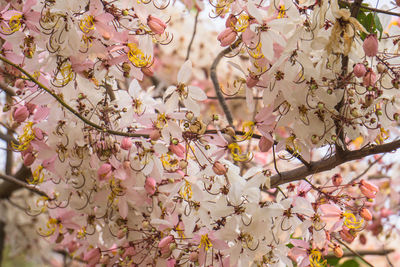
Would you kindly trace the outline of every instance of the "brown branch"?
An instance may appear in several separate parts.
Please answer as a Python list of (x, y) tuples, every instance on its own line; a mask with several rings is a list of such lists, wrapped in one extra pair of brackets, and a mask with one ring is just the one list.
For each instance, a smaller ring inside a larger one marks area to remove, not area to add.
[(364, 256), (360, 254), (356, 251), (351, 248), (345, 243), (340, 240), (341, 239), (335, 238), (336, 240), (337, 241), (342, 245), (346, 247), (353, 255), (358, 257), (359, 258), (365, 263), (369, 266), (371, 267), (375, 267), (363, 257)]
[(198, 21), (198, 17), (200, 12), (201, 11), (197, 10), (195, 18), (193, 32), (190, 42), (188, 46), (186, 57), (185, 61), (186, 60), (188, 60), (190, 55), (191, 48), (196, 34)]
[[(370, 256), (368, 255), (375, 256), (385, 256), (395, 251), (394, 249), (383, 249), (381, 250), (358, 250), (356, 251), (358, 255), (365, 256)], [(349, 251), (345, 251), (342, 257), (354, 257), (354, 253), (353, 253)], [(333, 254), (329, 254), (324, 258), (338, 258)]]
[(7, 198), (11, 196), (12, 192), (20, 188), (25, 188), (39, 195), (48, 197), (46, 193), (40, 190), (35, 187), (30, 185), (23, 181), (30, 176), (30, 171), (27, 167), (22, 167), (15, 176), (16, 177), (4, 174), (0, 174), (0, 179), (2, 179), (6, 181), (2, 183), (0, 187), (0, 198)]
[(16, 95), (13, 89), (8, 86), (8, 85), (3, 82), (0, 82), (0, 90), (4, 91), (7, 95), (11, 96), (15, 96)]
[(212, 80), (216, 94), (218, 98), (219, 102), (228, 121), (229, 125), (233, 127), (233, 120), (232, 115), (226, 103), (219, 84), (217, 74), (217, 67), (220, 61), (225, 55), (229, 53), (236, 48), (241, 44), (241, 38), (239, 38), (230, 46), (219, 53), (212, 64), (210, 71), (211, 80)]
[[(380, 9), (375, 8), (367, 6), (362, 5), (360, 8), (360, 9), (372, 11), (378, 13), (380, 13), (395, 16), (400, 17), (400, 13), (397, 13)], [(346, 1), (340, 0), (337, 2), (346, 6), (351, 6), (352, 3)]]
[(271, 186), (276, 187), (282, 184), (300, 180), (307, 177), (307, 176), (333, 169), (335, 167), (347, 162), (363, 158), (367, 156), (377, 154), (390, 152), (396, 150), (400, 147), (400, 139), (392, 142), (378, 146), (374, 145), (357, 150), (351, 151), (344, 151), (341, 157), (338, 157), (335, 155), (323, 160), (315, 161), (310, 162), (310, 167), (302, 166), (292, 170), (283, 172), (280, 172), (280, 175), (277, 174), (271, 177)]

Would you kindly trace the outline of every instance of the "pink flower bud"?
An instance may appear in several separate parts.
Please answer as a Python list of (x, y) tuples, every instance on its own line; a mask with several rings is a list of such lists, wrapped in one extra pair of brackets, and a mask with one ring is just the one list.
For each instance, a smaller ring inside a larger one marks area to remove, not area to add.
[(98, 178), (100, 181), (109, 179), (111, 176), (112, 171), (112, 167), (111, 164), (107, 163), (105, 163), (101, 165), (97, 172)]
[(150, 15), (149, 15), (147, 19), (147, 23), (150, 29), (156, 34), (160, 34), (164, 33), (165, 29), (166, 29), (166, 25), (164, 22), (157, 18)]
[(223, 164), (218, 161), (214, 163), (212, 169), (213, 170), (215, 174), (219, 175), (223, 175), (226, 174), (227, 170), (225, 166)]
[(160, 136), (160, 131), (158, 130), (153, 130), (150, 134), (149, 136), (152, 141), (156, 141), (160, 138), (161, 134)]
[(349, 230), (348, 230), (344, 228), (345, 229), (342, 229), (339, 233), (341, 238), (346, 242), (350, 243), (354, 241), (355, 237), (355, 236), (352, 235)]
[(259, 143), (258, 145), (261, 152), (268, 152), (271, 148), (273, 144), (273, 143), (274, 142), (269, 139), (263, 136), (260, 139)]
[(361, 193), (368, 198), (371, 198), (372, 199), (376, 197), (375, 193), (364, 186), (362, 185), (361, 184), (360, 189)]
[(170, 250), (170, 244), (174, 241), (174, 237), (170, 235), (165, 237), (159, 242), (158, 246), (161, 250), (161, 253), (164, 254), (168, 253)]
[(31, 153), (26, 153), (23, 158), (24, 164), (26, 166), (28, 166), (32, 165), (32, 164), (35, 160), (35, 158), (33, 154)]
[(40, 140), (43, 140), (44, 136), (43, 131), (39, 128), (35, 127), (37, 128), (33, 128), (33, 132), (36, 138), (36, 139)]
[(124, 150), (129, 150), (132, 146), (132, 142), (130, 138), (128, 137), (124, 137), (121, 142), (121, 148)]
[(181, 144), (176, 144), (178, 145), (172, 144), (169, 146), (169, 150), (176, 155), (181, 158), (183, 158), (185, 154), (185, 149), (183, 145)]
[(377, 80), (377, 78), (375, 72), (371, 69), (369, 69), (363, 78), (363, 85), (366, 86), (374, 86)]
[(342, 257), (344, 253), (343, 254), (343, 250), (338, 244), (333, 250), (334, 254), (337, 258), (341, 258)]
[(15, 121), (19, 122), (19, 123), (23, 122), (27, 119), (29, 115), (29, 111), (28, 111), (27, 107), (23, 106), (19, 106), (14, 112), (13, 116)]
[(354, 75), (359, 78), (362, 77), (366, 74), (366, 68), (364, 64), (360, 63), (359, 63), (354, 66), (353, 71)]
[(101, 253), (99, 248), (95, 248), (89, 251), (84, 254), (83, 260), (86, 261), (88, 266), (94, 266), (99, 262), (101, 257)]
[(145, 186), (144, 187), (146, 191), (149, 195), (153, 195), (155, 193), (156, 189), (156, 182), (154, 178), (150, 177), (148, 177), (145, 182)]
[(392, 213), (392, 211), (386, 208), (382, 208), (380, 211), (381, 213), (381, 217), (385, 218), (391, 215)]
[(219, 34), (217, 38), (220, 42), (222, 47), (226, 46), (228, 46), (230, 45), (236, 40), (237, 34), (232, 28), (227, 28)]
[(36, 107), (36, 105), (31, 103), (26, 103), (25, 105), (27, 108), (30, 114), (32, 115)]
[(196, 252), (192, 252), (189, 256), (189, 260), (192, 262), (196, 262), (198, 259), (198, 253)]
[(367, 209), (366, 208), (362, 208), (360, 211), (360, 216), (366, 220), (366, 221), (370, 221), (372, 220), (372, 216), (371, 212)]
[(363, 47), (364, 51), (367, 56), (372, 57), (376, 56), (376, 55), (378, 51), (378, 40), (375, 34), (369, 34), (365, 39), (363, 43)]
[(369, 182), (364, 180), (363, 178), (360, 182), (360, 184), (364, 186), (368, 189), (376, 193), (377, 192), (379, 191), (379, 188), (373, 184)]
[(332, 182), (334, 186), (340, 186), (343, 180), (343, 179), (341, 175), (342, 174), (335, 174), (332, 178)]

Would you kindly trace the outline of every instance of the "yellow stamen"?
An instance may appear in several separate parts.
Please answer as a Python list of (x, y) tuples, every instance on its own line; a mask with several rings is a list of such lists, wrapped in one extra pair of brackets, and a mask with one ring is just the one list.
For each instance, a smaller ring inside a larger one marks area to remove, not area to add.
[(234, 25), (234, 30), (237, 32), (244, 32), (247, 28), (249, 25), (249, 16), (247, 14), (243, 13), (239, 16), (239, 17), (237, 22), (235, 26)]
[(44, 175), (42, 171), (44, 166), (40, 165), (33, 171), (32, 176), (32, 180), (28, 180), (28, 183), (31, 184), (37, 185), (42, 183), (44, 180)]
[(359, 221), (358, 222), (355, 216), (355, 215), (350, 212), (345, 212), (344, 214), (343, 212), (344, 221), (344, 225), (351, 229), (358, 229), (362, 227), (364, 222), (364, 219), (362, 219)]
[(249, 122), (244, 123), (242, 127), (242, 131), (244, 132), (242, 139), (239, 139), (238, 137), (234, 137), (239, 141), (244, 141), (249, 139), (253, 136), (254, 132), (254, 128), (255, 124), (253, 121), (247, 121)]
[(231, 154), (234, 160), (237, 161), (241, 162), (248, 161), (250, 158), (250, 153), (244, 154), (242, 154), (242, 151), (240, 147), (237, 143), (232, 143), (228, 145), (228, 149), (232, 150), (231, 151)]
[(327, 266), (327, 260), (323, 260), (322, 262), (322, 256), (321, 252), (315, 249), (314, 248), (311, 252), (311, 254), (309, 256), (310, 266), (313, 267), (323, 267)]
[(281, 5), (279, 9), (279, 12), (277, 18), (278, 19), (284, 18), (286, 14), (285, 10), (285, 6), (283, 5)]
[(49, 236), (53, 234), (56, 230), (58, 227), (61, 234), (62, 232), (63, 227), (60, 221), (54, 218), (50, 218), (46, 224), (46, 226), (48, 230), (46, 231), (42, 230), (44, 229), (40, 227), (39, 229), (39, 233), (44, 236)]
[[(260, 59), (264, 57), (264, 55), (262, 53), (261, 49), (262, 45), (260, 41), (255, 49), (252, 49), (248, 51), (248, 52), (251, 57), (255, 59)], [(258, 69), (260, 68), (256, 66)], [(253, 63), (256, 64), (256, 62)]]
[(79, 26), (83, 33), (88, 33), (95, 28), (94, 21), (94, 17), (90, 15), (88, 15), (86, 16), (80, 20)]
[(205, 251), (208, 251), (209, 248), (212, 247), (212, 244), (208, 236), (208, 234), (206, 234), (201, 236), (200, 244), (199, 244), (198, 248), (200, 248), (204, 247)]
[(134, 66), (140, 68), (145, 67), (151, 64), (152, 63), (152, 59), (151, 56), (146, 55), (138, 48), (136, 44), (132, 43), (130, 43), (127, 45), (129, 49), (128, 56), (128, 58)]
[(67, 61), (66, 61), (60, 66), (56, 76), (55, 77), (56, 85), (59, 86), (64, 86), (74, 79), (74, 73), (72, 69), (72, 65)]
[(3, 26), (2, 27), (3, 32), (6, 34), (11, 34), (17, 31), (21, 28), (21, 20), (22, 16), (23, 15), (19, 14), (11, 17), (8, 23), (8, 28)]
[(389, 132), (382, 127), (380, 128), (380, 132), (375, 139), (375, 142), (379, 145), (383, 144), (385, 140), (387, 140), (389, 137)]
[(18, 137), (18, 139), (19, 145), (15, 144), (16, 143), (11, 142), (11, 145), (15, 150), (20, 151), (25, 151), (28, 147), (31, 141), (35, 139), (35, 136), (33, 130), (32, 131), (33, 122), (29, 122), (24, 126), (23, 130), (23, 134)]
[(179, 193), (183, 199), (187, 200), (187, 201), (191, 199), (193, 195), (193, 191), (192, 190), (191, 185), (185, 178), (185, 184), (181, 189)]
[(173, 168), (177, 166), (179, 162), (177, 159), (172, 159), (171, 155), (167, 154), (163, 154), (161, 157), (161, 160), (164, 168), (171, 167), (169, 168)]

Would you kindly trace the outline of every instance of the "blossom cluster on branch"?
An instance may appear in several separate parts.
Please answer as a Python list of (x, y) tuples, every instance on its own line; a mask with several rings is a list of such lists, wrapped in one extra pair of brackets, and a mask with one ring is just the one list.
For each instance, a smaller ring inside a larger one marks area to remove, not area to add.
[[(212, 70), (199, 75), (200, 62), (190, 60), (191, 46), (185, 59), (164, 52), (175, 38), (169, 28), (177, 12), (169, 1), (49, 0), (26, 0), (2, 5), (0, 24), (2, 79), (16, 91), (13, 102), (4, 106), (5, 124), (18, 134), (11, 148), (20, 153), (23, 164), (30, 167), (33, 176), (26, 181), (45, 195), (37, 195), (26, 212), (32, 216), (44, 213), (48, 220), (38, 222), (37, 233), (89, 266), (250, 266), (327, 266), (324, 256), (333, 252), (338, 258), (343, 255), (342, 242), (351, 243), (373, 220), (372, 206), (380, 188), (365, 179), (344, 180), (339, 171), (320, 184), (307, 177), (290, 177), (289, 181), (303, 181), (278, 188), (281, 162), (296, 170), (288, 161), (295, 158), (310, 172), (318, 172), (318, 162), (334, 159), (323, 168), (332, 168), (346, 161), (346, 153), (355, 148), (374, 154), (373, 148), (387, 143), (391, 133), (396, 131), (399, 114), (398, 40), (379, 30), (377, 17), (371, 25), (358, 18), (362, 1), (340, 6), (337, 0), (305, 1), (280, 0), (262, 1), (209, 1), (212, 9), (210, 21), (224, 19), (223, 29), (215, 38), (224, 49), (215, 59), (205, 56)], [(223, 95), (227, 88), (236, 94), (245, 93), (242, 117), (233, 117)], [(228, 65), (239, 74), (218, 78), (217, 64), (224, 57), (230, 57)], [(207, 98), (213, 85), (223, 112), (209, 112), (210, 102)], [(197, 14), (205, 11), (202, 1), (183, 1), (189, 11), (194, 9)], [(170, 73), (167, 86), (159, 86), (163, 71)], [(171, 71), (168, 66), (178, 66), (177, 70)], [(383, 152), (399, 148), (396, 142), (393, 147)], [(320, 155), (324, 148), (328, 155)]]

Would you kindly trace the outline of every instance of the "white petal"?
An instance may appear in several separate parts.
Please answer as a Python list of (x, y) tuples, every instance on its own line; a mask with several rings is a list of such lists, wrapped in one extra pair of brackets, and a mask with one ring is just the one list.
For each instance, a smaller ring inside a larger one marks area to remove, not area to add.
[(135, 97), (137, 97), (139, 92), (141, 91), (141, 86), (140, 86), (138, 81), (135, 79), (133, 79), (129, 86), (129, 92), (130, 96)]
[(191, 76), (192, 70), (192, 64), (190, 60), (187, 60), (181, 67), (178, 73), (177, 78), (178, 83), (182, 83), (186, 84), (189, 80)]
[(166, 112), (168, 113), (172, 113), (174, 110), (178, 108), (179, 101), (179, 97), (177, 93), (175, 93), (170, 96), (170, 97), (166, 102), (165, 104), (166, 108)]
[(197, 103), (190, 98), (187, 98), (183, 100), (183, 102), (186, 108), (194, 113), (195, 116), (199, 116), (200, 114), (200, 108)]
[(169, 86), (164, 93), (163, 100), (164, 100), (175, 91), (177, 87), (175, 86)]
[(203, 101), (207, 99), (207, 96), (204, 91), (200, 88), (195, 86), (188, 86), (189, 96), (189, 97), (199, 101)]
[(264, 56), (270, 61), (272, 61), (274, 57), (273, 45), (273, 41), (269, 32), (263, 32), (261, 35), (261, 42), (262, 46), (261, 49)]

